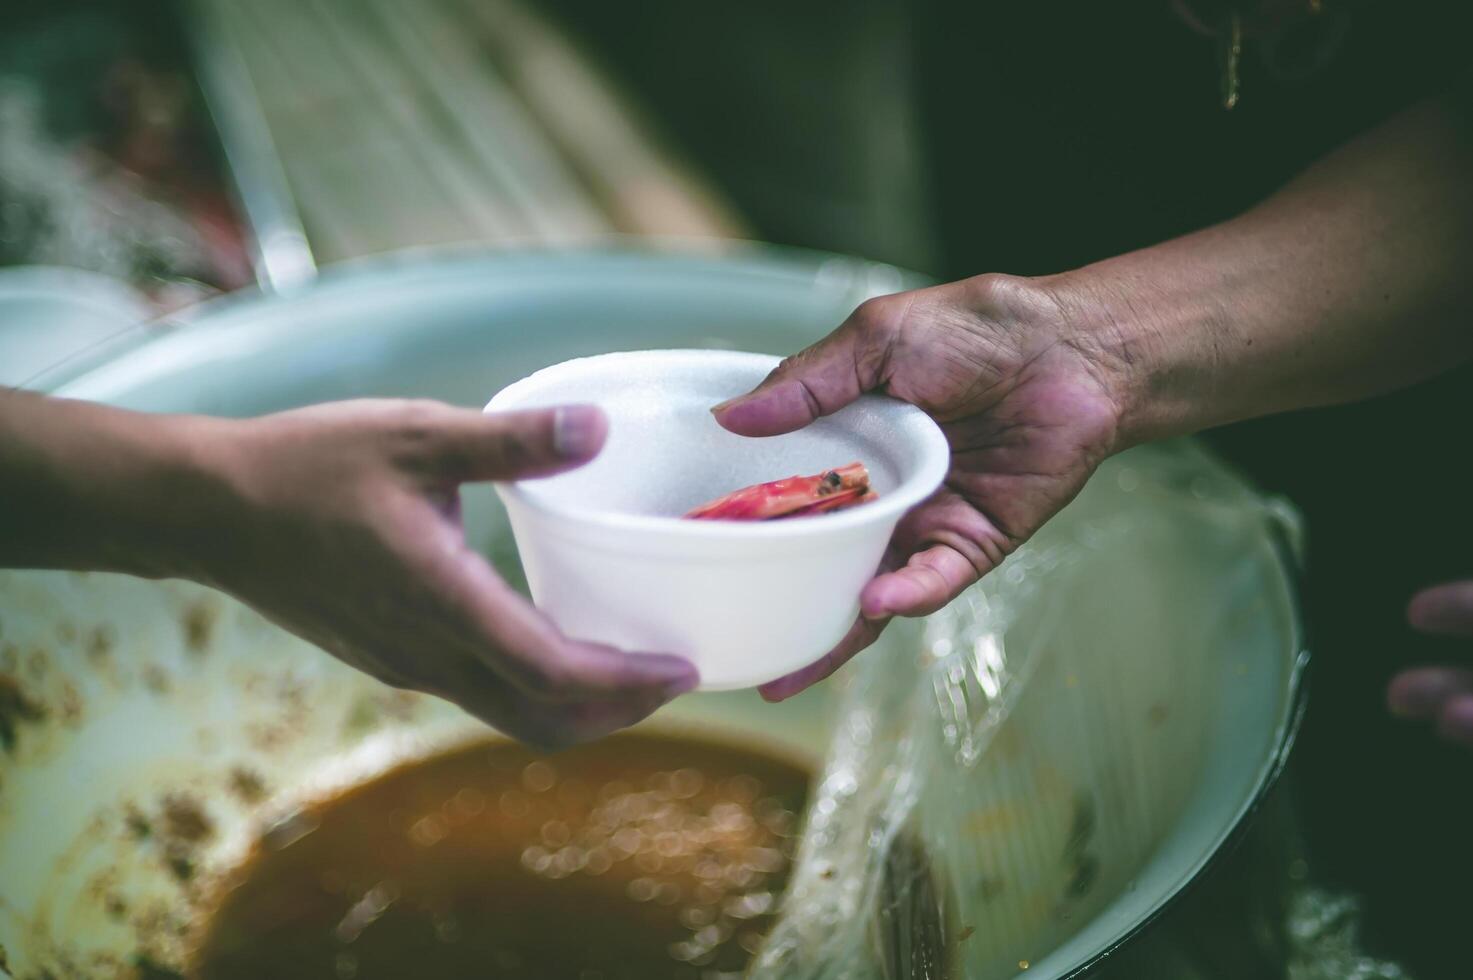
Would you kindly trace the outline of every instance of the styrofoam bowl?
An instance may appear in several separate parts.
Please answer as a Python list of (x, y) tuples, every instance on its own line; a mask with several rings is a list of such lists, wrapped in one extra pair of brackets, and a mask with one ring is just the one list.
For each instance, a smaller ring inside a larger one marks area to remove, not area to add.
[[(568, 635), (633, 651), (675, 653), (694, 662), (705, 690), (736, 689), (774, 680), (817, 659), (841, 639), (858, 615), (860, 591), (876, 570), (889, 538), (903, 514), (938, 489), (949, 467), (949, 446), (938, 426), (922, 411), (892, 398), (870, 395), (798, 432), (769, 438), (742, 438), (719, 427), (709, 409), (755, 387), (780, 361), (768, 355), (708, 350), (614, 352), (550, 366), (500, 391), (485, 408), (493, 412), (576, 404), (598, 404), (610, 419), (607, 443), (593, 463), (559, 476), (498, 485), (535, 603)], [(799, 474), (813, 474), (857, 460), (867, 465), (879, 501), (839, 512), (772, 522), (691, 521), (680, 516), (697, 505), (743, 486)]]

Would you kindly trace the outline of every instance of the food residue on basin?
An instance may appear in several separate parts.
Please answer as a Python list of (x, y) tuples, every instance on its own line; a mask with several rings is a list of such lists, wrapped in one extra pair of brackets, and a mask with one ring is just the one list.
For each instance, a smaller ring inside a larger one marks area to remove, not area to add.
[(804, 770), (770, 756), (714, 743), (645, 735), (621, 735), (544, 759), (514, 744), (484, 743), (404, 767), (313, 808), (313, 830), (278, 849), (264, 839), (222, 889), (190, 974), (208, 978), (433, 978), (489, 975), (546, 980), (696, 980), (710, 972), (741, 972), (769, 929), (788, 874), (808, 777)]

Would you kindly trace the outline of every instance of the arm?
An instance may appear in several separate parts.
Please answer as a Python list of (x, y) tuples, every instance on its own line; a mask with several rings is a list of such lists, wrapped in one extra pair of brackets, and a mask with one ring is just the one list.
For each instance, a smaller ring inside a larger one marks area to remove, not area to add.
[(1121, 444), (1130, 444), (1277, 412), (1354, 400), (1410, 385), (1473, 355), (1473, 133), (1459, 108), (1442, 101), (1416, 107), (1327, 157), (1260, 206), (1222, 225), (1046, 280), (1064, 308), (1114, 365), (1121, 404)]
[(492, 417), (431, 402), (367, 401), (326, 405), (245, 421), (140, 413), (0, 389), (0, 567), (91, 569), (192, 579), (231, 593), (279, 624), (386, 683), (442, 696), (515, 737), (547, 746), (584, 740), (633, 723), (697, 681), (693, 667), (676, 657), (628, 653), (564, 638), (466, 545), (460, 524), (458, 487), (463, 482), (549, 475), (591, 460), (603, 443), (607, 423), (596, 409), (573, 407)]
[(1279, 193), (1239, 218), (1195, 234), (1060, 275), (1032, 279), (990, 275), (868, 301), (827, 339), (787, 360), (753, 392), (714, 409), (720, 423), (735, 432), (756, 436), (792, 431), (874, 389), (913, 402), (941, 421), (953, 448), (947, 486), (901, 523), (882, 568), (861, 596), (862, 618), (841, 645), (813, 666), (765, 688), (768, 697), (784, 698), (827, 675), (873, 640), (890, 616), (930, 614), (989, 571), (1075, 496), (1102, 459), (1134, 444), (1258, 415), (1364, 397), (1424, 378), (1473, 354), (1473, 153), (1468, 124), (1452, 103), (1432, 103), (1412, 109), (1326, 158)]
[(209, 445), (215, 421), (175, 416), (143, 416), (82, 402), (48, 398), (35, 394), (0, 388), (0, 560), (0, 567), (114, 571), (154, 577), (202, 577), (203, 570), (187, 553), (189, 536), (206, 537), (208, 512), (224, 491), (193, 447)]

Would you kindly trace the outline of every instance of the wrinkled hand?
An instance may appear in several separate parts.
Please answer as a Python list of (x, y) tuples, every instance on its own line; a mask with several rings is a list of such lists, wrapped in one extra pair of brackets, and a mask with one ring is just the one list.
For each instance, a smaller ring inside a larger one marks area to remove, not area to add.
[[(1441, 736), (1473, 748), (1473, 669), (1435, 666), (1406, 670), (1393, 679), (1388, 691), (1389, 706), (1395, 714), (1412, 719), (1435, 720)], [(1441, 584), (1414, 595), (1408, 609), (1408, 619), (1414, 628), (1428, 633), (1473, 639), (1473, 580)]]
[(582, 741), (634, 723), (698, 681), (693, 666), (678, 657), (629, 653), (568, 639), (500, 578), (482, 557), (468, 548), (461, 525), (458, 486), (464, 482), (545, 476), (580, 465), (598, 453), (606, 434), (606, 420), (596, 408), (576, 407), (493, 416), (431, 402), (361, 401), (318, 406), (248, 421), (213, 424), (203, 455), (225, 489), (213, 523), (223, 536), (197, 577), (245, 601), (282, 626), (388, 684), (442, 696), (513, 737), (547, 748)]
[(939, 421), (951, 445), (951, 469), (942, 489), (901, 521), (878, 576), (861, 593), (861, 618), (841, 644), (815, 664), (762, 688), (769, 700), (787, 697), (827, 676), (873, 641), (890, 617), (933, 613), (996, 566), (1077, 494), (1099, 463), (1116, 448), (1120, 409), (1107, 358), (1070, 325), (1069, 311), (1039, 282), (1003, 276), (983, 276), (951, 284), (874, 299), (863, 304), (828, 338), (783, 362), (753, 393), (715, 408), (716, 419), (728, 430), (753, 437), (790, 432), (845, 406), (867, 392), (881, 392), (917, 405)]

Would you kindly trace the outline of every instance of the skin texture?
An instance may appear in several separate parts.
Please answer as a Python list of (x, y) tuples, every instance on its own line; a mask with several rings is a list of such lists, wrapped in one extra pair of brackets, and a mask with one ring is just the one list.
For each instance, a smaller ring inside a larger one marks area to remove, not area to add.
[[(721, 425), (752, 437), (792, 431), (874, 390), (921, 406), (942, 424), (952, 444), (952, 466), (944, 488), (902, 522), (879, 574), (861, 594), (861, 618), (842, 643), (817, 663), (763, 688), (766, 697), (779, 701), (827, 676), (875, 639), (890, 617), (932, 613), (993, 568), (1076, 495), (1103, 458), (1133, 445), (1267, 414), (1360, 399), (1418, 382), (1473, 356), (1473, 180), (1473, 146), (1465, 112), (1455, 101), (1435, 101), (1414, 107), (1327, 157), (1274, 196), (1236, 219), (1179, 239), (1059, 275), (1027, 279), (993, 274), (869, 301), (827, 339), (785, 361), (754, 392), (713, 409)], [(1390, 691), (1391, 706), (1408, 717), (1436, 719), (1442, 733), (1473, 745), (1473, 669), (1430, 667), (1396, 677)], [(1473, 581), (1433, 588), (1414, 599), (1409, 618), (1416, 629), (1473, 636)]]
[(369, 401), (335, 403), (243, 421), (145, 414), (0, 390), (0, 566), (106, 570), (195, 580), (233, 594), (280, 625), (387, 684), (441, 696), (511, 736), (546, 749), (588, 740), (634, 723), (698, 681), (694, 667), (678, 657), (621, 651), (569, 640), (537, 612), (466, 545), (460, 520), (458, 487), (465, 482), (547, 476), (589, 461), (603, 445), (607, 422), (597, 409), (576, 406), (492, 417), (431, 402)]
[(952, 468), (943, 490), (901, 522), (877, 578), (861, 594), (861, 619), (836, 649), (808, 668), (762, 688), (771, 700), (790, 696), (831, 673), (874, 639), (891, 616), (932, 613), (999, 563), (1080, 490), (1091, 473), (1117, 444), (1119, 410), (1100, 371), (1100, 352), (1078, 347), (1035, 325), (1059, 323), (1063, 311), (1053, 300), (1023, 280), (992, 276), (866, 302), (830, 338), (783, 363), (754, 395), (715, 409), (720, 424), (743, 435), (762, 436), (790, 431), (841, 408), (866, 391), (881, 390), (925, 409), (940, 422), (952, 446)]

